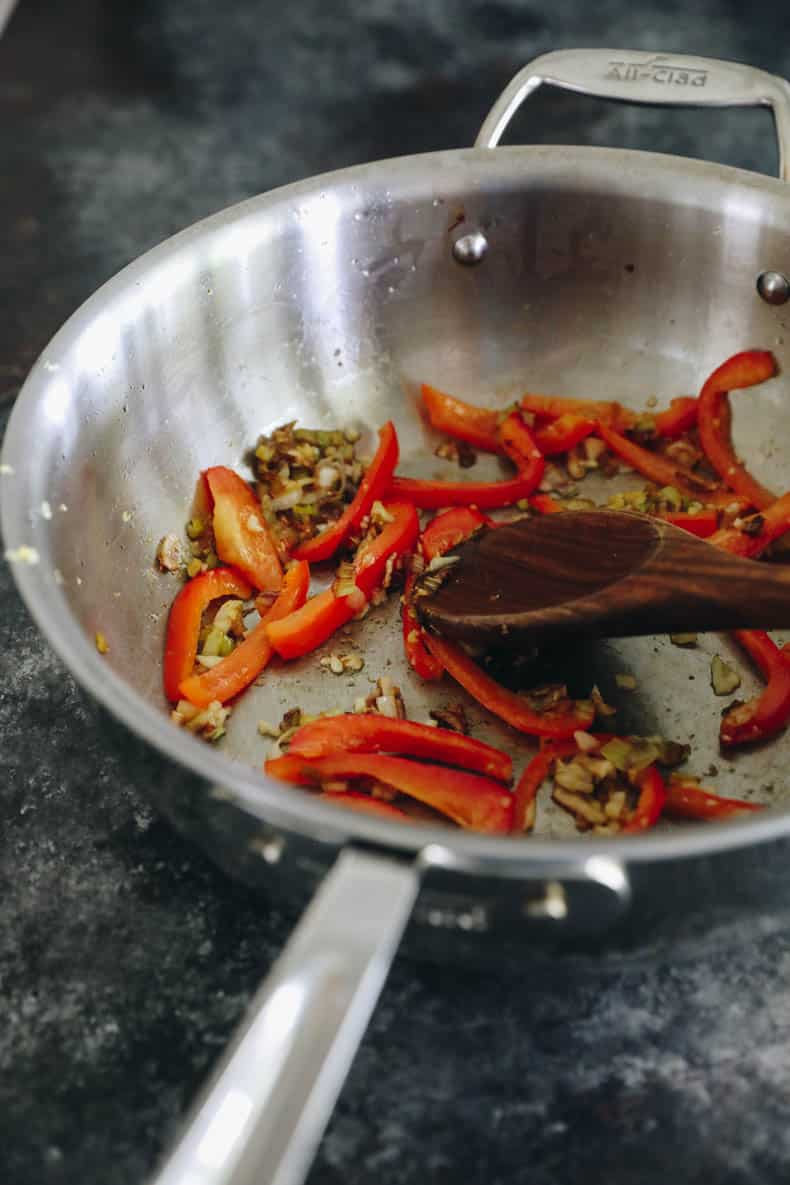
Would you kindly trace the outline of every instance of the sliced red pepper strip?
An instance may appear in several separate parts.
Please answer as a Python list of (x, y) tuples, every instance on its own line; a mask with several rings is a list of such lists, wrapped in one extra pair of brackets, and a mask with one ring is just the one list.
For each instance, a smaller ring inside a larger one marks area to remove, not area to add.
[(442, 677), (443, 668), (440, 662), (430, 653), (425, 645), (422, 627), (416, 615), (412, 598), (416, 577), (413, 571), (409, 571), (405, 582), (401, 605), (402, 634), (405, 654), (410, 667), (425, 681), (437, 681)]
[(271, 537), (258, 500), (246, 482), (232, 470), (222, 465), (206, 470), (204, 476), (213, 504), (213, 528), (217, 554), (224, 563), (232, 565), (242, 572), (255, 588), (267, 592), (278, 592), (282, 583), (282, 569), (275, 545)]
[(530, 495), (541, 480), (545, 463), (527, 427), (519, 413), (513, 412), (499, 425), (499, 435), (503, 448), (517, 465), (520, 474), (515, 478), (489, 483), (436, 481), (405, 478), (394, 478), (390, 486), (391, 496), (406, 500), (423, 509), (439, 509), (450, 506), (475, 506), (481, 509), (491, 509), (506, 506)]
[(525, 768), (516, 786), (514, 793), (513, 833), (520, 833), (531, 830), (534, 825), (536, 796), (541, 786), (550, 773), (555, 761), (559, 758), (576, 755), (578, 749), (575, 740), (549, 742), (542, 747)]
[(338, 598), (331, 587), (307, 600), (304, 606), (279, 621), (266, 624), (266, 633), (273, 648), (281, 658), (288, 660), (303, 656), (317, 648), (353, 617), (365, 605), (364, 597), (355, 608), (350, 602), (354, 599), (347, 596)]
[(359, 612), (383, 579), (389, 557), (408, 553), (414, 546), (419, 532), (419, 521), (413, 506), (407, 503), (389, 503), (385, 508), (392, 517), (377, 538), (358, 552), (355, 562), (355, 581), (359, 595), (337, 596), (331, 588), (309, 599), (304, 606), (281, 620), (268, 623), (265, 630), (274, 649), (283, 659), (292, 659), (310, 652), (327, 640), (334, 632)]
[(654, 419), (656, 432), (659, 437), (674, 439), (684, 434), (696, 425), (698, 413), (698, 400), (694, 397), (683, 396), (672, 399), (669, 408), (655, 414)]
[(539, 395), (527, 393), (520, 397), (520, 407), (539, 417), (554, 419), (566, 414), (578, 415), (597, 422), (606, 424), (621, 430), (631, 427), (637, 420), (637, 414), (615, 401), (598, 401), (564, 397)]
[(396, 819), (407, 822), (411, 819), (404, 811), (390, 803), (363, 793), (352, 791), (342, 792), (322, 793), (316, 796), (319, 801), (328, 802), (376, 816)]
[[(469, 404), (423, 383), (422, 388), (422, 400), (432, 426), (448, 435), (466, 442), (483, 451), (501, 453), (504, 449), (497, 429), (505, 413)], [(534, 440), (543, 456), (565, 453), (595, 431), (596, 417), (567, 411), (560, 414), (551, 422), (533, 431)]]
[(482, 832), (503, 834), (510, 830), (513, 808), (513, 796), (501, 783), (480, 775), (398, 757), (352, 753), (312, 759), (289, 755), (265, 762), (264, 770), (271, 775), (286, 781), (310, 785), (337, 778), (372, 778), (445, 814), (463, 827)]
[(775, 499), (774, 495), (751, 476), (734, 451), (730, 433), (728, 391), (754, 386), (778, 374), (778, 363), (770, 351), (751, 350), (734, 355), (713, 372), (705, 383), (699, 397), (698, 425), (700, 443), (710, 463), (728, 487), (760, 509), (768, 507)]
[(415, 579), (414, 573), (409, 573), (406, 580), (402, 602), (402, 629), (404, 649), (409, 666), (425, 681), (437, 681), (442, 677), (443, 668), (437, 659), (430, 653), (425, 645), (422, 628), (415, 613), (412, 598)]
[(509, 755), (491, 746), (460, 733), (407, 720), (390, 718), (376, 713), (365, 714), (349, 714), (320, 718), (301, 727), (293, 737), (289, 746), (289, 754), (311, 758), (329, 756), (339, 753), (386, 753), (423, 758), (481, 773), (508, 783), (512, 776), (512, 761)]
[(671, 818), (707, 821), (723, 820), (737, 815), (751, 813), (764, 809), (762, 805), (738, 799), (724, 797), (703, 788), (694, 783), (682, 781), (678, 779), (671, 779), (667, 785), (667, 798), (663, 813)]
[(204, 708), (214, 701), (224, 703), (236, 696), (258, 677), (270, 660), (273, 650), (266, 631), (267, 624), (286, 616), (302, 606), (306, 601), (309, 585), (309, 565), (305, 562), (296, 562), (286, 572), (283, 586), (275, 601), (249, 633), (222, 662), (201, 674), (193, 674), (181, 683), (179, 689), (181, 696), (199, 708)]
[(401, 503), (393, 502), (385, 504), (385, 509), (392, 519), (375, 539), (357, 552), (354, 562), (355, 582), (368, 600), (381, 584), (384, 577), (387, 563), (390, 557), (407, 554), (413, 550), (419, 534), (419, 520), (414, 507), (408, 502)]
[(504, 451), (513, 462), (521, 476), (532, 481), (534, 490), (542, 479), (545, 467), (544, 458), (520, 412), (514, 411), (505, 418), (499, 428), (499, 435)]
[(595, 431), (596, 419), (569, 412), (561, 415), (545, 426), (533, 429), (534, 441), (543, 456), (562, 454), (569, 451)]
[(187, 582), (180, 590), (170, 609), (167, 626), (164, 661), (164, 689), (167, 699), (174, 702), (179, 699), (179, 685), (194, 671), (203, 612), (213, 600), (230, 595), (245, 600), (252, 596), (252, 588), (242, 574), (228, 567), (219, 567), (200, 574)]
[(718, 526), (718, 513), (713, 507), (696, 513), (687, 513), (681, 512), (661, 513), (658, 517), (701, 538), (710, 538), (716, 533)]
[(667, 793), (664, 782), (655, 766), (649, 766), (638, 775), (639, 798), (630, 818), (621, 829), (621, 834), (637, 834), (654, 826), (660, 817), (666, 803)]
[(530, 507), (542, 514), (549, 514), (560, 513), (565, 509), (563, 505), (548, 494), (533, 494), (529, 499)]
[(720, 740), (725, 745), (745, 744), (765, 740), (783, 730), (790, 721), (790, 646), (778, 648), (764, 631), (752, 630), (737, 630), (732, 634), (749, 654), (767, 680), (767, 685), (761, 694), (746, 703), (731, 708), (722, 718), (720, 729)]
[(749, 655), (765, 679), (769, 680), (779, 662), (780, 649), (765, 631), (759, 630), (733, 630), (732, 635)]
[(428, 510), (438, 510), (451, 506), (476, 506), (484, 510), (500, 508), (511, 505), (530, 494), (537, 483), (520, 475), (514, 478), (489, 483), (460, 481), (456, 482), (407, 478), (394, 478), (390, 484), (388, 493), (390, 497), (411, 502), (415, 507)]
[(425, 558), (428, 562), (450, 550), (466, 540), (484, 525), (491, 525), (491, 520), (472, 507), (457, 507), (436, 515), (426, 526), (420, 539)]
[[(428, 562), (441, 555), (465, 540), (483, 525), (490, 524), (491, 520), (473, 508), (459, 507), (440, 513), (427, 525), (418, 545), (418, 553)], [(437, 681), (443, 674), (441, 663), (430, 653), (425, 645), (422, 628), (414, 610), (412, 595), (416, 578), (411, 571), (406, 580), (402, 602), (402, 627), (405, 653), (410, 666), (425, 680)]]
[(592, 704), (580, 704), (568, 701), (543, 713), (534, 711), (523, 697), (507, 689), (490, 677), (458, 646), (435, 635), (426, 634), (426, 646), (441, 661), (447, 672), (474, 698), (482, 705), (518, 730), (536, 736), (562, 739), (572, 736), (576, 730), (586, 731), (593, 722), (595, 712)]
[(366, 471), (353, 500), (338, 520), (323, 532), (294, 549), (293, 558), (314, 562), (329, 559), (346, 540), (354, 534), (362, 520), (368, 515), (375, 501), (383, 499), (397, 464), (399, 455), (398, 439), (393, 423), (388, 421), (379, 431), (379, 443), (375, 456)]
[(496, 453), (503, 451), (497, 430), (501, 413), (464, 402), (427, 384), (422, 384), (421, 391), (423, 405), (431, 424), (435, 429), (455, 438), (464, 441), (481, 450)]
[(775, 540), (790, 531), (790, 491), (756, 515), (750, 516), (744, 520), (741, 528), (731, 527), (718, 530), (710, 539), (711, 543), (740, 556), (751, 558), (757, 557)]
[(653, 482), (661, 486), (672, 486), (684, 493), (689, 497), (704, 502), (708, 500), (708, 494), (716, 489), (711, 482), (698, 477), (690, 470), (678, 464), (661, 454), (650, 451), (616, 431), (603, 422), (599, 422), (597, 432), (612, 451), (634, 469)]

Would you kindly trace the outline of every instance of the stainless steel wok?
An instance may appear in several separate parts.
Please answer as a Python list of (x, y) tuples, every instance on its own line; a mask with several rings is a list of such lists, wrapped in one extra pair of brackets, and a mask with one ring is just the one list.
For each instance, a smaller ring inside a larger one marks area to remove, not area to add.
[[(151, 791), (160, 808), (234, 874), (299, 895), (321, 886), (159, 1180), (159, 1185), (237, 1185), (302, 1181), (407, 922), (410, 943), (441, 957), (522, 958), (571, 942), (631, 951), (665, 940), (688, 941), (739, 912), (784, 910), (790, 897), (789, 737), (730, 762), (717, 751), (717, 705), (706, 683), (710, 651), (728, 646), (716, 638), (689, 655), (654, 637), (580, 650), (572, 665), (605, 685), (619, 669), (635, 673), (639, 687), (626, 706), (635, 726), (693, 742), (696, 770), (717, 763), (720, 788), (776, 806), (749, 821), (720, 827), (665, 827), (648, 836), (611, 841), (577, 839), (566, 819), (543, 811), (543, 831), (528, 840), (495, 840), (446, 828), (386, 823), (340, 810), (268, 780), (260, 770), (267, 746), (255, 726), (290, 707), (345, 708), (381, 673), (400, 683), (412, 716), (461, 691), (445, 686), (425, 692), (405, 669), (386, 607), (362, 622), (358, 639), (367, 664), (360, 676), (337, 679), (310, 659), (268, 676), (240, 701), (221, 747), (213, 750), (171, 724), (159, 687), (163, 629), (175, 584), (152, 567), (157, 539), (183, 524), (197, 473), (209, 464), (237, 464), (257, 434), (294, 417), (311, 426), (355, 424), (369, 434), (390, 415), (398, 422), (405, 472), (431, 474), (438, 464), (413, 402), (419, 380), (433, 381), (464, 397), (500, 403), (523, 388), (619, 399), (635, 405), (696, 390), (705, 374), (734, 350), (759, 345), (790, 361), (790, 304), (785, 304), (790, 257), (790, 85), (747, 67), (701, 59), (598, 50), (549, 54), (524, 69), (496, 102), (473, 149), (399, 159), (319, 177), (243, 203), (179, 234), (124, 270), (75, 314), (37, 361), (14, 410), (2, 453), (3, 530), (21, 592), (47, 638), (86, 687), (131, 729), (174, 760)], [(618, 100), (673, 105), (765, 105), (774, 110), (782, 181), (703, 163), (637, 152), (559, 147), (494, 149), (518, 105), (542, 82)], [(790, 468), (787, 378), (735, 399), (736, 444), (765, 482), (786, 490)], [(519, 752), (513, 736), (472, 709), (477, 732)], [(106, 657), (94, 649), (97, 629), (110, 641)]]

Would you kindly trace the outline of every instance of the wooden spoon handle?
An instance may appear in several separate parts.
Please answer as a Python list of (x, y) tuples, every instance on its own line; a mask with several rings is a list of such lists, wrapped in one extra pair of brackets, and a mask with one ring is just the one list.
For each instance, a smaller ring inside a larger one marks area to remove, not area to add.
[(705, 630), (728, 628), (771, 628), (790, 626), (790, 568), (747, 560), (723, 551), (668, 524), (658, 523), (659, 542), (655, 552), (642, 568), (627, 578), (628, 592), (638, 601), (640, 595), (651, 602), (656, 615), (660, 615), (663, 629), (684, 627)]

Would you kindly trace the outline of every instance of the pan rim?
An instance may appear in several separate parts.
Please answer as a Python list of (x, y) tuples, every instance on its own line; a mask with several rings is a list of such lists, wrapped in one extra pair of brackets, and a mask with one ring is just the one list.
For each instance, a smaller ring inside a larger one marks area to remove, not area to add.
[[(782, 839), (790, 830), (790, 808), (774, 807), (745, 820), (667, 833), (603, 839), (563, 840), (488, 836), (422, 824), (379, 820), (345, 811), (294, 792), (247, 765), (233, 761), (173, 725), (167, 715), (102, 662), (53, 578), (46, 579), (46, 565), (11, 564), (13, 579), (36, 624), (78, 683), (122, 724), (172, 762), (196, 775), (257, 821), (338, 846), (353, 840), (405, 856), (416, 856), (430, 846), (442, 849), (461, 865), (482, 874), (519, 876), (548, 865), (578, 866), (592, 857), (605, 857), (626, 865), (700, 857)], [(723, 165), (642, 151), (561, 145), (447, 150), (359, 165), (315, 176), (242, 201), (197, 222), (146, 251), (103, 284), (69, 318), (44, 349), (22, 387), (11, 412), (0, 458), (6, 464), (17, 455), (26, 417), (40, 399), (49, 380), (49, 359), (69, 349), (95, 311), (131, 288), (159, 264), (191, 244), (279, 204), (313, 196), (330, 186), (369, 183), (371, 170), (378, 170), (391, 186), (393, 174), (466, 162), (490, 168), (493, 159), (515, 163), (549, 161), (578, 183), (585, 162), (591, 174), (607, 184), (623, 184), (623, 165), (659, 173), (665, 182), (679, 170), (709, 184), (731, 183), (788, 201), (790, 192), (783, 181)], [(3, 482), (0, 491), (0, 521), (7, 547), (31, 534), (23, 479)], [(691, 201), (702, 202), (704, 186), (695, 186)]]

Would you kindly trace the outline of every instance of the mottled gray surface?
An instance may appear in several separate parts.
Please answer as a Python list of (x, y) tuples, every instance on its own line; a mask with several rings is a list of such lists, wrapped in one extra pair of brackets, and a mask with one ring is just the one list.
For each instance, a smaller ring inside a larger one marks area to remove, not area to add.
[[(522, 61), (550, 47), (588, 43), (704, 52), (739, 58), (790, 76), (790, 18), (786, 4), (745, 11), (736, 1), (547, 3), (380, 0), (274, 4), (204, 0), (22, 1), (0, 48), (0, 130), (3, 317), (0, 321), (0, 404), (4, 417), (29, 363), (76, 304), (126, 261), (179, 227), (242, 197), (307, 174), (360, 160), (470, 142), (493, 95)], [(4, 568), (0, 572), (0, 818), (0, 1181), (128, 1185), (142, 1180), (294, 922), (292, 912), (231, 883), (154, 816), (142, 793), (157, 764), (77, 689), (29, 623)], [(790, 1176), (787, 1098), (790, 1087), (790, 933), (732, 936), (725, 949), (679, 966), (558, 968), (506, 979), (398, 963), (310, 1177), (314, 1185), (431, 1182), (554, 1185), (680, 1182), (771, 1185)], [(517, 125), (522, 138), (651, 146), (766, 169), (775, 167), (767, 117), (748, 113), (669, 116), (656, 111), (616, 109), (565, 96), (541, 95)]]

